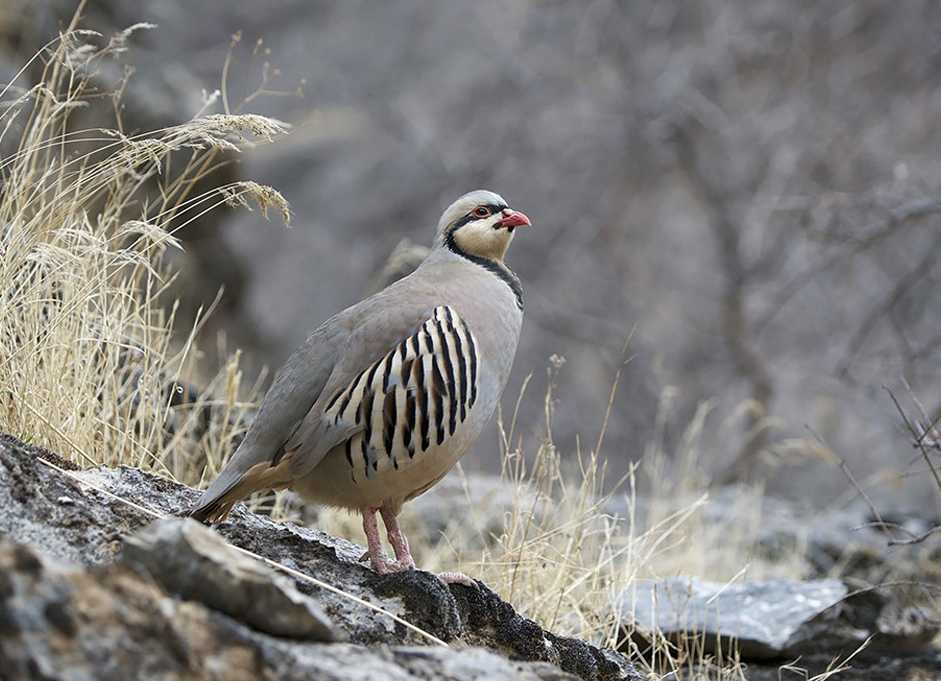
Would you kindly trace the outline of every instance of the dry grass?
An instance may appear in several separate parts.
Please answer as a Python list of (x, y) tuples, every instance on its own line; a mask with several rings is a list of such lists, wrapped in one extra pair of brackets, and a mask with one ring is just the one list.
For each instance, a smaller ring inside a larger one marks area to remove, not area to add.
[[(197, 335), (206, 311), (199, 312), (195, 329), (175, 329), (175, 305), (165, 298), (175, 275), (162, 257), (168, 248), (179, 248), (176, 233), (222, 203), (244, 204), (250, 199), (289, 218), (286, 204), (275, 190), (246, 181), (194, 196), (191, 187), (219, 162), (219, 153), (282, 134), (283, 124), (253, 115), (203, 115), (177, 126), (142, 135), (125, 135), (119, 118), (114, 129), (73, 130), (71, 115), (93, 94), (96, 67), (124, 48), (127, 32), (106, 41), (72, 26), (36, 56), (46, 64), (41, 84), (23, 92), (9, 86), (0, 93), (0, 149), (19, 121), (23, 128), (15, 151), (0, 161), (0, 418), (2, 429), (49, 448), (84, 466), (130, 464), (197, 486), (214, 476), (244, 430), (251, 403), (235, 355), (215, 377), (199, 382)], [(765, 564), (754, 554), (763, 492), (749, 489), (730, 513), (739, 522), (719, 528), (708, 524), (702, 514), (706, 484), (696, 447), (709, 411), (704, 408), (687, 428), (678, 451), (667, 452), (662, 438), (648, 444), (638, 466), (620, 481), (605, 480), (604, 427), (590, 448), (562, 453), (552, 439), (553, 388), (545, 396), (545, 435), (534, 446), (517, 437), (515, 416), (499, 423), (506, 483), (513, 497), (494, 533), (469, 518), (489, 512), (467, 497), (467, 510), (437, 539), (413, 547), (424, 568), (459, 569), (485, 580), (521, 612), (551, 629), (615, 648), (630, 630), (612, 604), (638, 579), (688, 574), (717, 579), (799, 574), (802, 565)], [(707, 661), (694, 645), (681, 650), (660, 641), (648, 655), (650, 669), (677, 670), (680, 678), (707, 678), (693, 669)], [(329, 510), (319, 516), (322, 528), (362, 542), (359, 519)], [(717, 660), (708, 678), (738, 678), (742, 669), (733, 657)], [(292, 513), (283, 494), (254, 499), (255, 505), (281, 516)], [(193, 381), (205, 385), (191, 403), (179, 398)], [(660, 433), (672, 416), (669, 393), (661, 406)], [(643, 486), (647, 502), (641, 507), (636, 489)], [(422, 522), (405, 512), (406, 527)], [(563, 365), (554, 358), (550, 380)]]
[[(282, 123), (253, 115), (203, 115), (180, 125), (141, 135), (125, 136), (119, 118), (114, 129), (73, 130), (74, 112), (102, 95), (94, 89), (96, 69), (123, 49), (129, 30), (108, 40), (71, 27), (36, 55), (34, 62), (45, 64), (41, 84), (24, 91), (11, 84), (0, 91), (0, 148), (11, 149), (0, 165), (0, 422), (5, 430), (59, 452), (81, 465), (125, 463), (151, 469), (178, 480), (196, 482), (207, 461), (216, 466), (243, 428), (247, 404), (240, 401), (242, 378), (236, 357), (195, 396), (188, 387), (197, 377), (197, 327), (188, 331), (175, 328), (175, 308), (166, 293), (175, 276), (163, 262), (166, 249), (181, 247), (175, 235), (203, 214), (224, 203), (242, 203), (253, 197), (264, 210), (274, 204), (287, 218), (287, 206), (276, 191), (251, 183), (237, 183), (192, 196), (193, 184), (217, 165), (220, 151), (230, 151), (251, 140), (269, 140), (285, 131)], [(7, 138), (21, 126), (18, 144)]]

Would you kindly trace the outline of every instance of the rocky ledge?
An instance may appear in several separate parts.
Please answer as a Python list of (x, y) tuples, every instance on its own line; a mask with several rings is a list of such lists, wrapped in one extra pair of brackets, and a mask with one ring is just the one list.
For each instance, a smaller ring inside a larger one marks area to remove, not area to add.
[[(519, 614), (485, 585), (448, 587), (422, 570), (380, 577), (359, 561), (364, 548), (313, 529), (275, 522), (237, 506), (229, 521), (213, 530), (179, 516), (195, 502), (198, 491), (130, 467), (78, 470), (54, 454), (0, 434), (0, 621), (0, 680), (221, 679), (425, 680), (641, 680), (625, 655), (548, 632)], [(925, 608), (897, 591), (868, 587), (900, 573), (920, 591), (938, 583), (938, 538), (913, 546), (888, 547), (883, 536), (861, 537), (843, 527), (864, 524), (858, 517), (820, 517), (787, 523), (811, 529), (808, 557), (825, 554), (854, 568), (836, 580), (830, 570), (808, 573), (804, 579), (718, 584), (687, 578), (635, 582), (612, 607), (621, 607), (625, 650), (645, 657), (655, 636), (679, 645), (692, 639), (706, 661), (735, 645), (742, 665), (732, 677), (712, 667), (701, 669), (702, 678), (764, 680), (824, 678), (836, 660), (852, 660), (836, 678), (852, 681), (882, 677), (910, 681), (941, 678), (941, 654), (933, 644), (941, 627), (930, 601)], [(435, 508), (435, 493), (420, 502)], [(438, 505), (453, 508), (454, 498)]]
[[(359, 679), (522, 679), (536, 681), (642, 679), (623, 655), (550, 633), (519, 614), (484, 585), (446, 587), (432, 575), (419, 571), (380, 577), (359, 562), (363, 548), (318, 531), (275, 522), (240, 508), (216, 532), (174, 517), (193, 504), (198, 491), (132, 468), (77, 470), (54, 454), (0, 435), (0, 605), (0, 678), (61, 679), (316, 679), (344, 681)], [(234, 546), (296, 571), (292, 576), (278, 572)], [(305, 574), (344, 593), (314, 584)]]

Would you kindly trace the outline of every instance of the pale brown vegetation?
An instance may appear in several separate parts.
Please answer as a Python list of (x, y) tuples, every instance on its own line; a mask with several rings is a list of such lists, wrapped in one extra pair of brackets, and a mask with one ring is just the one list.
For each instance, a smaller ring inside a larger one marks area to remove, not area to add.
[(181, 247), (175, 235), (201, 215), (224, 203), (258, 202), (263, 211), (274, 205), (287, 219), (287, 205), (275, 190), (248, 182), (233, 183), (192, 197), (192, 184), (213, 167), (218, 150), (232, 150), (251, 140), (269, 140), (285, 131), (283, 123), (253, 115), (203, 115), (173, 127), (128, 137), (117, 120), (115, 129), (74, 130), (71, 114), (97, 95), (93, 80), (96, 69), (122, 47), (130, 30), (108, 40), (72, 26), (35, 56), (46, 64), (42, 83), (22, 93), (12, 83), (0, 92), (2, 130), (6, 136), (23, 120), (19, 142), (0, 164), (3, 185), (0, 206), (0, 419), (7, 430), (65, 455), (81, 465), (126, 463), (152, 469), (175, 479), (197, 481), (206, 462), (217, 462), (230, 448), (244, 424), (242, 377), (236, 356), (195, 395), (184, 394), (199, 375), (196, 339), (204, 311), (192, 330), (175, 328), (176, 308), (166, 293), (175, 276), (163, 259), (167, 249)]

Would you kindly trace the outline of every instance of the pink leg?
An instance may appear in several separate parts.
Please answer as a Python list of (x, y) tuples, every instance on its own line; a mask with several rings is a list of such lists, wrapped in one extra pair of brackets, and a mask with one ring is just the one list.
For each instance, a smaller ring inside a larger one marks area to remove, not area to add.
[(384, 505), (380, 510), (387, 532), (388, 539), (394, 551), (399, 570), (415, 569), (415, 563), (413, 558), (410, 553), (408, 542), (398, 523), (396, 515)]
[[(379, 574), (386, 574), (403, 571), (415, 568), (415, 563), (410, 551), (407, 539), (399, 526), (396, 515), (387, 507), (362, 509), (363, 527), (367, 538), (368, 554), (373, 570)], [(381, 515), (386, 528), (389, 542), (393, 548), (396, 559), (395, 563), (388, 561), (383, 553), (376, 515), (377, 509)], [(458, 572), (443, 572), (437, 576), (446, 584), (463, 584), (474, 588), (477, 584), (468, 576)]]
[(367, 539), (368, 555), (372, 566), (375, 572), (379, 574), (386, 574), (392, 571), (383, 551), (376, 518), (376, 508), (367, 508), (362, 510), (363, 522), (363, 528)]

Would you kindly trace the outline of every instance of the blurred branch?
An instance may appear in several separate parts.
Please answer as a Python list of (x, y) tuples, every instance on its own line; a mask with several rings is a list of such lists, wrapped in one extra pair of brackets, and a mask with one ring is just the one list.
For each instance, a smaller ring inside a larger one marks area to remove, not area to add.
[(941, 244), (941, 232), (939, 232), (933, 241), (926, 254), (910, 272), (898, 280), (884, 300), (870, 311), (851, 338), (843, 357), (837, 365), (836, 372), (838, 377), (847, 378), (851, 364), (880, 320), (890, 315), (897, 305), (909, 291), (931, 271), (939, 259)]
[(923, 533), (907, 539), (895, 539), (887, 541), (889, 546), (910, 545), (921, 543), (937, 532), (941, 531), (941, 526), (936, 526)]
[(694, 191), (710, 214), (707, 223), (714, 236), (718, 257), (724, 277), (724, 289), (720, 301), (721, 332), (737, 370), (750, 385), (750, 398), (755, 406), (750, 411), (746, 427), (746, 440), (726, 473), (721, 479), (724, 483), (750, 478), (758, 455), (768, 445), (768, 431), (765, 418), (774, 394), (772, 379), (764, 358), (758, 350), (746, 312), (747, 287), (755, 269), (746, 265), (741, 246), (741, 227), (734, 218), (731, 203), (726, 191), (717, 186), (712, 176), (703, 168), (692, 128), (703, 129), (700, 123), (688, 119), (675, 125), (672, 138), (680, 165), (687, 175)]
[[(912, 545), (924, 542), (931, 536), (941, 530), (941, 526), (935, 526), (920, 534), (915, 534), (899, 524), (885, 521), (872, 500), (858, 482), (844, 459), (835, 453), (817, 433), (807, 425), (809, 430), (822, 446), (835, 455), (840, 460), (840, 468), (850, 483), (867, 505), (875, 521), (864, 525), (857, 529), (864, 527), (874, 527), (891, 536), (887, 541), (888, 546), (895, 546)], [(907, 539), (897, 538), (891, 535), (890, 530), (907, 535)], [(896, 406), (900, 408), (893, 394), (889, 391)], [(903, 413), (903, 419), (908, 420)]]
[[(765, 248), (764, 253), (749, 266), (746, 273), (749, 279), (769, 279), (775, 275), (785, 260), (781, 256), (785, 251), (787, 246), (793, 239), (793, 234), (788, 230), (783, 229), (777, 230), (771, 244)], [(758, 331), (756, 326), (756, 336)]]
[[(897, 529), (894, 524), (886, 522), (883, 518), (872, 500), (856, 479), (844, 458), (836, 453), (823, 438), (812, 428), (808, 424), (805, 427), (825, 450), (831, 453), (840, 462), (839, 467), (850, 483), (869, 508), (873, 518), (876, 519), (874, 525), (878, 527), (884, 532), (888, 533), (889, 529)], [(912, 534), (905, 531), (908, 535)]]
[[(927, 434), (933, 431), (934, 426), (930, 425), (922, 429), (921, 434), (912, 421), (907, 416), (893, 392), (889, 388), (884, 386), (910, 434), (915, 438), (916, 444), (931, 472), (939, 492), (941, 492), (941, 475), (931, 459), (925, 441)], [(933, 423), (938, 423), (936, 418)]]
[[(908, 417), (892, 390), (887, 387), (883, 386), (891, 399), (906, 428), (914, 439), (914, 445), (918, 448), (934, 479), (937, 488), (941, 492), (941, 475), (931, 459), (928, 449), (930, 445), (925, 440), (930, 433), (935, 433), (935, 427), (941, 419), (941, 415), (930, 421), (919, 401), (908, 385), (907, 387), (911, 396), (922, 412), (923, 416), (926, 420), (926, 424), (919, 424)], [(918, 544), (923, 542), (935, 534), (941, 531), (941, 525), (937, 525), (917, 535), (903, 528), (897, 528), (908, 534), (910, 538), (902, 539), (892, 538), (888, 540), (888, 546), (902, 546)], [(849, 476), (851, 481), (870, 506), (877, 521), (884, 525), (884, 523), (870, 500), (855, 482), (845, 465), (843, 461), (841, 465)]]
[[(890, 210), (886, 220), (866, 226), (861, 231), (866, 235), (859, 239), (848, 234), (843, 241), (852, 243), (851, 247), (823, 258), (816, 263), (806, 268), (778, 290), (764, 314), (760, 315), (754, 325), (756, 335), (760, 335), (764, 329), (780, 312), (793, 297), (821, 274), (831, 269), (841, 261), (869, 250), (897, 232), (901, 228), (916, 220), (941, 213), (941, 200), (933, 199), (919, 199)], [(937, 341), (941, 344), (941, 336)]]
[(933, 198), (923, 198), (911, 201), (891, 209), (885, 209), (885, 218), (865, 226), (859, 230), (864, 234), (861, 238), (852, 233), (822, 232), (817, 235), (820, 239), (826, 241), (838, 241), (842, 243), (850, 243), (864, 249), (893, 234), (900, 228), (909, 226), (912, 221), (931, 216), (941, 212), (941, 200)]
[(529, 323), (534, 323), (544, 330), (559, 336), (596, 348), (601, 347), (606, 350), (615, 351), (620, 350), (627, 320), (623, 318), (620, 323), (612, 318), (577, 309), (571, 306), (562, 308), (548, 299), (535, 288), (531, 291), (527, 291), (528, 302), (534, 303), (538, 314), (533, 315)]

